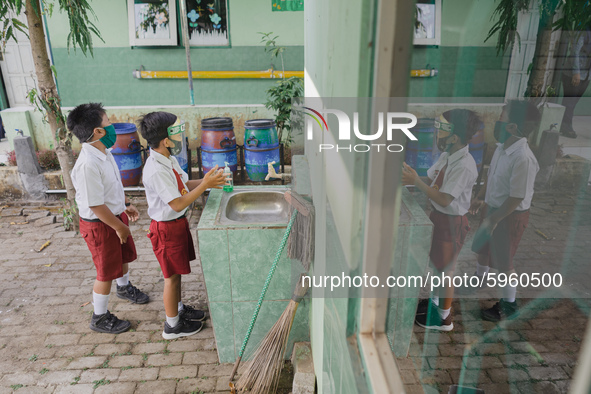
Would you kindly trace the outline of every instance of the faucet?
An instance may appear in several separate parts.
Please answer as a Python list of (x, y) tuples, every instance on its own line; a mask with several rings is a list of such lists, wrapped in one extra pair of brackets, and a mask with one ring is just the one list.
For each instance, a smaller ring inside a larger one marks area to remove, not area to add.
[(271, 178), (283, 179), (284, 175), (285, 174), (277, 174), (273, 166), (276, 162), (274, 161), (268, 163), (268, 173), (265, 178), (265, 181), (267, 181)]

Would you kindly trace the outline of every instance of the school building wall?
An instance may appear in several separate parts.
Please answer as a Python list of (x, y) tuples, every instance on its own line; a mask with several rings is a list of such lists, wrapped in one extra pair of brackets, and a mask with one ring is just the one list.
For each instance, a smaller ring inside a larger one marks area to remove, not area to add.
[[(109, 106), (176, 105), (190, 104), (188, 80), (158, 80), (134, 79), (132, 71), (144, 66), (146, 70), (186, 71), (185, 49), (181, 46), (169, 47), (131, 48), (129, 42), (127, 2), (122, 0), (102, 0), (91, 3), (97, 17), (96, 25), (105, 41), (94, 38), (94, 57), (85, 57), (80, 51), (66, 48), (69, 25), (66, 15), (56, 11), (47, 19), (54, 63), (57, 69), (58, 87), (64, 106), (74, 106), (82, 102), (97, 101)], [(286, 70), (302, 71), (304, 66), (303, 51), (304, 32), (303, 25), (303, 12), (272, 12), (270, 0), (228, 0), (230, 47), (191, 48), (192, 70), (260, 71), (269, 69), (273, 61), (275, 69), (281, 69), (280, 59), (271, 60), (270, 54), (265, 53), (259, 32), (272, 32), (279, 37), (276, 44), (287, 47), (284, 56)], [(237, 79), (206, 80), (194, 80), (195, 104), (262, 104), (266, 99), (266, 90), (275, 84), (275, 80)]]

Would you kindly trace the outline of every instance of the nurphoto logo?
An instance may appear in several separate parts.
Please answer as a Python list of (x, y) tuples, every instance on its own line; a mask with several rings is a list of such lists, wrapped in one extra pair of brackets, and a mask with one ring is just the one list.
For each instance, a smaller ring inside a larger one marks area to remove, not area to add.
[[(378, 127), (377, 131), (370, 133), (364, 133), (360, 131), (359, 122), (359, 112), (353, 113), (353, 132), (355, 137), (360, 140), (367, 141), (374, 141), (382, 137), (385, 128), (387, 140), (391, 142), (394, 131), (402, 131), (410, 140), (417, 141), (417, 138), (408, 130), (417, 125), (417, 120), (416, 116), (410, 113), (400, 112), (390, 112), (386, 113), (380, 112), (377, 115)], [(351, 141), (351, 121), (349, 115), (343, 111), (334, 109), (324, 109), (320, 111), (307, 107), (299, 107), (301, 111), (310, 118), (306, 125), (306, 133), (308, 141), (313, 139), (313, 119), (323, 132), (329, 131), (328, 124), (325, 117), (331, 114), (337, 117), (338, 124), (338, 133), (334, 136), (338, 136), (339, 141)], [(404, 146), (399, 144), (386, 144), (382, 143), (337, 145), (324, 143), (319, 145), (319, 152), (330, 150), (356, 152), (364, 153), (373, 150), (379, 151), (383, 149), (394, 153), (404, 151)], [(400, 120), (409, 120), (409, 121), (400, 123)]]

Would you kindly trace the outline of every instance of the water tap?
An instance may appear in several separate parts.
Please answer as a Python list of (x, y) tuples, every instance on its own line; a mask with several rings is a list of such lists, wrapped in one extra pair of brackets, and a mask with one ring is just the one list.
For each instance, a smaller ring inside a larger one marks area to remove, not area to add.
[(285, 174), (277, 174), (273, 166), (276, 162), (274, 161), (268, 163), (268, 173), (265, 178), (265, 181), (267, 181), (271, 178), (283, 179), (284, 175)]

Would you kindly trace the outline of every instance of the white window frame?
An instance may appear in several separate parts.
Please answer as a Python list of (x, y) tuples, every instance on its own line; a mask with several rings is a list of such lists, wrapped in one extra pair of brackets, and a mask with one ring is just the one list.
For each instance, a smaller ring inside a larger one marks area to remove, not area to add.
[(170, 38), (166, 39), (138, 39), (135, 35), (135, 0), (127, 0), (128, 10), (128, 25), (130, 46), (178, 46), (177, 10), (176, 5), (176, 0), (168, 0), (169, 10), (169, 26), (171, 34)]
[[(401, 194), (401, 175), (402, 155), (393, 155), (383, 151), (372, 151), (369, 160), (363, 257), (363, 272), (370, 276), (378, 276), (381, 283), (385, 283), (389, 275), (397, 233)], [(415, 2), (406, 0), (378, 0), (377, 7), (373, 88), (373, 96), (379, 98), (406, 97), (408, 90), (408, 77), (412, 47), (414, 12)], [(360, 341), (359, 345), (369, 383), (374, 392), (387, 393), (405, 393), (404, 386), (386, 335), (386, 323), (388, 308), (388, 287), (382, 288), (363, 288), (360, 311), (361, 316)], [(396, 108), (402, 100), (392, 100), (387, 108), (374, 108), (373, 112), (405, 112), (407, 108)], [(404, 143), (402, 132), (395, 135), (399, 140), (387, 141), (385, 134), (378, 143)], [(376, 100), (378, 106), (389, 100)]]

